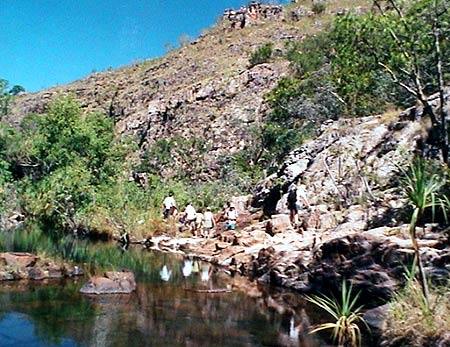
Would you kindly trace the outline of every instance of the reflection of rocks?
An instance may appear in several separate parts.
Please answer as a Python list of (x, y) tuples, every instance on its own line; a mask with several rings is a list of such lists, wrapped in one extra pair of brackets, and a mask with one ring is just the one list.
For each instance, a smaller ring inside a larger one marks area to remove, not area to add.
[(136, 289), (136, 285), (135, 278), (133, 273), (129, 271), (125, 271), (117, 272), (109, 271), (111, 272), (105, 272), (104, 277), (96, 276), (92, 277), (80, 290), (81, 293), (90, 294), (127, 294), (132, 292)]
[[(217, 237), (210, 239), (192, 239), (155, 241), (154, 245), (163, 245), (165, 251), (178, 252), (182, 251), (189, 256), (195, 256), (231, 270), (273, 285), (287, 287), (300, 291), (319, 291), (324, 292), (337, 291), (344, 278), (350, 280), (356, 290), (362, 290), (362, 298), (373, 305), (384, 302), (392, 296), (393, 292), (401, 286), (403, 280), (404, 266), (410, 263), (413, 257), (412, 245), (407, 233), (407, 226), (391, 228), (383, 227), (362, 232), (336, 229), (330, 232), (321, 230), (307, 229), (301, 234), (286, 225), (283, 231), (270, 235), (266, 233), (266, 222), (254, 222), (248, 226), (236, 231), (222, 231)], [(427, 233), (427, 240), (419, 240), (423, 259), (429, 277), (438, 282), (450, 277), (448, 264), (449, 252), (445, 247), (446, 237), (437, 233)], [(353, 218), (356, 220), (360, 217), (355, 213)], [(277, 225), (277, 215), (272, 221)]]
[(6, 252), (8, 253), (0, 253), (0, 280), (18, 280), (22, 279), (41, 280), (49, 278), (57, 278), (78, 276), (83, 274), (83, 271), (78, 266), (74, 266), (64, 263), (58, 264), (47, 259), (42, 259), (39, 257), (30, 253)]

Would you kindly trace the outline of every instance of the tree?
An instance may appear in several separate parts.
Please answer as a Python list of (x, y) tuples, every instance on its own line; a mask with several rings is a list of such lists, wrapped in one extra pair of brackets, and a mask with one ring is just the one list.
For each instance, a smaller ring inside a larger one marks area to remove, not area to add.
[(448, 134), (444, 107), (433, 108), (432, 102), (433, 94), (438, 94), (442, 107), (444, 102), (445, 75), (449, 72), (450, 61), (448, 35), (450, 28), (450, 17), (445, 0), (425, 0), (401, 2), (394, 0), (374, 0), (376, 12), (363, 16), (347, 15), (337, 20), (333, 30), (336, 54), (332, 61), (333, 71), (339, 84), (338, 92), (344, 97), (354, 94), (354, 90), (349, 92), (349, 87), (358, 90), (369, 87), (379, 74), (387, 74), (393, 83), (411, 97), (419, 102), (423, 107), (425, 115), (430, 117), (434, 130), (439, 133), (438, 142), (445, 163), (449, 164), (448, 143)]
[(19, 85), (14, 85), (9, 91), (8, 93), (15, 96), (16, 95), (22, 92), (25, 92), (26, 91), (24, 87)]
[(10, 104), (12, 99), (12, 95), (8, 93), (7, 89), (8, 89), (9, 84), (7, 80), (1, 79), (0, 80), (0, 118), (8, 113)]
[(447, 200), (439, 198), (438, 194), (440, 190), (445, 183), (442, 179), (441, 175), (431, 171), (426, 166), (424, 160), (420, 158), (415, 158), (406, 171), (402, 169), (403, 175), (401, 183), (403, 191), (407, 198), (409, 204), (413, 209), (410, 222), (410, 235), (414, 249), (416, 262), (419, 270), (419, 279), (421, 284), (422, 290), (427, 308), (429, 307), (429, 292), (424, 269), (420, 256), (420, 248), (417, 239), (416, 232), (416, 228), (419, 222), (422, 218), (426, 209), (430, 208), (434, 211), (436, 207), (440, 207), (445, 214), (445, 203)]
[(19, 182), (23, 209), (30, 215), (58, 226), (76, 229), (78, 215), (91, 207), (102, 185), (114, 185), (116, 177), (127, 175), (125, 160), (127, 150), (120, 141), (114, 139), (114, 127), (112, 119), (100, 114), (84, 113), (77, 102), (72, 97), (63, 97), (51, 102), (46, 113), (41, 115), (26, 115), (21, 124), (21, 133), (15, 144), (8, 147), (7, 160), (14, 168), (15, 179)]

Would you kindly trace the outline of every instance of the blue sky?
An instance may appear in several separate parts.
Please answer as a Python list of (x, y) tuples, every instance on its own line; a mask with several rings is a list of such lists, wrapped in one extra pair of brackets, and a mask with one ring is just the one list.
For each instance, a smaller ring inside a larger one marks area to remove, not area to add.
[(179, 36), (186, 34), (192, 37), (198, 36), (202, 29), (210, 27), (226, 8), (238, 8), (249, 0), (76, 0), (0, 0), (0, 45), (1, 49), (0, 66), (0, 78), (8, 80), (11, 86), (18, 84), (32, 92), (68, 83), (88, 75), (93, 72), (128, 65), (140, 60), (162, 56), (166, 52), (165, 44), (177, 45)]

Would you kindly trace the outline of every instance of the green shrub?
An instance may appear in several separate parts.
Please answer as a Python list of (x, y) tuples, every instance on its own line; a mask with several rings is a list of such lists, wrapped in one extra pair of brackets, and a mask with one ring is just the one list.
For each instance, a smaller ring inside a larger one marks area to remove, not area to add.
[(250, 66), (252, 67), (256, 65), (269, 62), (272, 57), (273, 51), (273, 44), (269, 42), (256, 49), (251, 55), (249, 59)]
[(348, 288), (345, 279), (342, 285), (341, 298), (330, 297), (322, 295), (307, 296), (307, 300), (317, 306), (330, 315), (334, 320), (330, 322), (321, 324), (311, 330), (311, 334), (317, 332), (324, 330), (332, 330), (332, 336), (334, 341), (337, 341), (339, 346), (346, 347), (354, 347), (361, 346), (361, 333), (359, 325), (361, 323), (366, 324), (362, 316), (362, 312), (363, 306), (357, 306), (357, 304), (360, 293), (354, 294), (351, 285)]
[(311, 9), (314, 14), (319, 15), (325, 12), (326, 8), (326, 2), (324, 1), (313, 1), (312, 7)]

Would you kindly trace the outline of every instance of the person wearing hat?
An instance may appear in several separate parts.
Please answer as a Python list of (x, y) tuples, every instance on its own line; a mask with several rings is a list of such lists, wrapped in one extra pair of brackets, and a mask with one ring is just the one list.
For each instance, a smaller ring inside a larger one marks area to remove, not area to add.
[(216, 227), (216, 224), (213, 213), (212, 212), (210, 207), (207, 207), (205, 212), (204, 213), (203, 228), (202, 233), (204, 237), (209, 237), (212, 232), (212, 229)]

